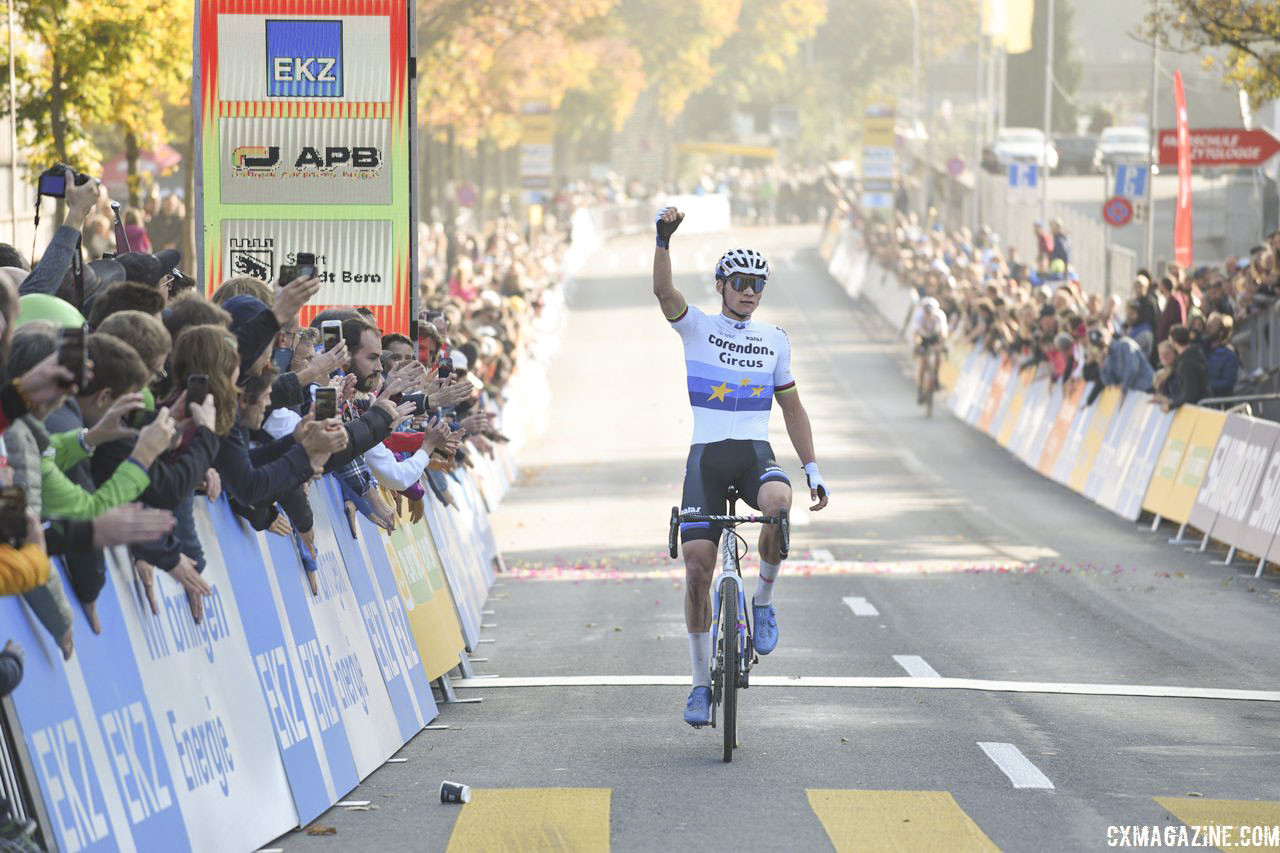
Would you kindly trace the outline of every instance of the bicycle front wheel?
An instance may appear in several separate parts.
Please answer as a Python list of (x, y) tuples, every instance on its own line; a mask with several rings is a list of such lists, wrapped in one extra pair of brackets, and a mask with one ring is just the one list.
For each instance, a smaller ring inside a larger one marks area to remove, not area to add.
[(737, 743), (737, 686), (739, 665), (738, 592), (735, 584), (724, 581), (721, 585), (720, 613), (721, 617), (720, 636), (723, 651), (721, 673), (721, 694), (723, 706), (723, 762), (731, 762), (733, 750)]

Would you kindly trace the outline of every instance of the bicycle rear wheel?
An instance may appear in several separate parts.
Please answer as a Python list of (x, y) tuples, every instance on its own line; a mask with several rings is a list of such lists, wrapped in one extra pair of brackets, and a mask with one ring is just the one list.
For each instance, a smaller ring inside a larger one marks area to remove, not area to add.
[(736, 584), (724, 581), (721, 585), (720, 613), (721, 617), (720, 636), (723, 652), (720, 676), (723, 711), (722, 725), (724, 741), (723, 750), (723, 761), (727, 763), (732, 761), (732, 753), (737, 744), (737, 689), (739, 662), (738, 595)]

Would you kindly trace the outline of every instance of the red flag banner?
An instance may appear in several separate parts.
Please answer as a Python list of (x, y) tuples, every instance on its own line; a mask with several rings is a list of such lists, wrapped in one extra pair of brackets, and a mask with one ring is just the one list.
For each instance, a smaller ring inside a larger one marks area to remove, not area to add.
[(1175, 218), (1174, 251), (1175, 261), (1185, 269), (1190, 269), (1193, 259), (1192, 238), (1191, 143), (1183, 79), (1180, 71), (1175, 71), (1173, 82), (1176, 116), (1178, 175), (1177, 204)]

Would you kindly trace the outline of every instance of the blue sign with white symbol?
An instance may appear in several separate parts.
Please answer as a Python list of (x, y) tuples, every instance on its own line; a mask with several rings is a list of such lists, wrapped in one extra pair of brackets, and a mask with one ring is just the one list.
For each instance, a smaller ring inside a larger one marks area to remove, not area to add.
[(1113, 195), (1132, 198), (1138, 198), (1145, 197), (1149, 171), (1148, 167), (1144, 165), (1128, 164), (1116, 164), (1115, 169), (1115, 182)]
[(314, 20), (266, 20), (267, 97), (339, 98), (343, 96), (343, 73), (342, 22)]
[(1039, 167), (1033, 163), (1010, 163), (1008, 173), (1009, 179), (1008, 184), (1010, 189), (1026, 188), (1035, 189), (1038, 185), (1038, 179)]

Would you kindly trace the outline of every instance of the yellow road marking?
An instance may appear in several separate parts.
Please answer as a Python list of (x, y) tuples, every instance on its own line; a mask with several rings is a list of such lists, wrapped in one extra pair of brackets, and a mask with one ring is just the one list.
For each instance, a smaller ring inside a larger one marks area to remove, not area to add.
[[(1280, 850), (1276, 837), (1280, 832), (1276, 827), (1280, 827), (1280, 802), (1268, 801), (1228, 800), (1173, 797), (1156, 797), (1155, 802), (1175, 816), (1180, 822), (1189, 827), (1223, 826), (1233, 828), (1230, 841), (1234, 848), (1246, 842), (1255, 849)], [(1255, 827), (1268, 833), (1255, 836), (1253, 831)]]
[(947, 791), (888, 791), (809, 789), (807, 793), (811, 807), (822, 823), (836, 851), (937, 851), (995, 851), (999, 850), (970, 817), (964, 812)]
[(526, 788), (522, 789), (486, 789), (473, 791), (470, 803), (462, 806), (448, 845), (448, 853), (470, 853), (476, 851), (608, 851), (610, 847), (610, 822), (611, 790), (606, 788)]

